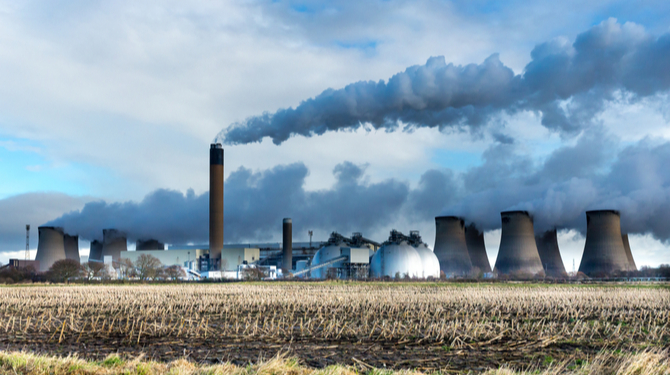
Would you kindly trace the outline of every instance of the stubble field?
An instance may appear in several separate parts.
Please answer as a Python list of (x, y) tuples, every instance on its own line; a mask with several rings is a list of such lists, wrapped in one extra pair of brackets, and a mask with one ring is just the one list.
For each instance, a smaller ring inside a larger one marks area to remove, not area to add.
[(670, 344), (670, 290), (666, 287), (578, 286), (418, 283), (278, 283), (256, 284), (230, 284), (138, 285), (126, 286), (45, 286), (0, 288), (0, 344), (5, 351), (20, 350), (60, 356), (76, 354), (81, 358), (101, 360), (113, 352), (131, 358), (142, 354), (148, 359), (165, 362), (181, 358), (201, 363), (229, 362), (242, 365), (273, 357), (279, 353), (296, 358), (304, 365), (319, 368), (334, 364), (381, 368), (480, 372), (502, 366), (518, 369), (541, 368), (557, 362), (579, 364), (603, 352), (627, 354), (650, 348), (667, 349)]

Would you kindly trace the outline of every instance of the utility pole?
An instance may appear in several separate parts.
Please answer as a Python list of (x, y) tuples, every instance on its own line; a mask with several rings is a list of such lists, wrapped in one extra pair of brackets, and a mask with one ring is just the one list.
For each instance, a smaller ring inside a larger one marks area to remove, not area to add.
[(26, 225), (26, 242), (25, 259), (26, 261), (30, 260), (29, 243), (29, 235), (30, 225)]
[(310, 230), (308, 232), (310, 239), (310, 241), (309, 246), (311, 250), (312, 247), (312, 240), (313, 232), (314, 231)]

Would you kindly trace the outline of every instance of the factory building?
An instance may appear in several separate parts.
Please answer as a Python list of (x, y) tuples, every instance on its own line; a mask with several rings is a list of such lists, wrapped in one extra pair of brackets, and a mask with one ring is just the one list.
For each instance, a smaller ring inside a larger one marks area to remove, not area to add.
[(604, 276), (613, 274), (617, 272), (628, 271), (630, 267), (629, 259), (625, 250), (620, 227), (620, 212), (613, 210), (586, 211), (587, 225), (586, 241), (584, 251), (580, 265), (579, 271), (589, 276)]
[(345, 237), (333, 231), (328, 241), (319, 248), (311, 259), (309, 265), (302, 266), (294, 272), (292, 272), (294, 276), (305, 274), (307, 277), (317, 279), (337, 278), (341, 279), (356, 278), (368, 278), (370, 259), (374, 251), (370, 247), (366, 246), (370, 241), (364, 238), (360, 233), (356, 233), (350, 238)]
[(410, 231), (410, 245), (412, 245), (419, 255), (422, 262), (422, 271), (421, 278), (440, 278), (440, 266), (438, 258), (434, 253), (422, 240), (418, 231)]
[(536, 236), (536, 243), (540, 257), (546, 276), (558, 278), (564, 278), (568, 276), (563, 263), (560, 253), (557, 238), (557, 230), (553, 229), (545, 232), (543, 234)]
[(473, 267), (478, 268), (480, 272), (486, 273), (490, 273), (492, 272), (485, 245), (483, 232), (478, 230), (474, 223), (472, 223), (465, 228), (465, 236), (468, 253)]
[(463, 276), (469, 274), (472, 269), (472, 263), (468, 251), (465, 235), (465, 227), (463, 219), (455, 216), (440, 216), (435, 218), (436, 228), (436, 234), (434, 252), (439, 261), (441, 271), (447, 276)]
[(535, 240), (533, 224), (532, 219), (527, 211), (508, 211), (501, 212), (502, 230), (500, 247), (494, 268), (494, 272), (501, 274), (519, 276), (527, 276), (544, 275), (544, 271)]
[(39, 263), (39, 272), (47, 272), (56, 261), (66, 259), (66, 255), (64, 241), (64, 232), (62, 227), (54, 227), (42, 226), (38, 228), (38, 246), (35, 260)]

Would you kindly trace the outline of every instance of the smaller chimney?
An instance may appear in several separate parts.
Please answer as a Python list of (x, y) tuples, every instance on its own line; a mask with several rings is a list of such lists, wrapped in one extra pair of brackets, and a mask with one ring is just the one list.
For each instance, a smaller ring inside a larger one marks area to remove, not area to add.
[(292, 270), (292, 218), (283, 218), (283, 254), (282, 267), (285, 273)]

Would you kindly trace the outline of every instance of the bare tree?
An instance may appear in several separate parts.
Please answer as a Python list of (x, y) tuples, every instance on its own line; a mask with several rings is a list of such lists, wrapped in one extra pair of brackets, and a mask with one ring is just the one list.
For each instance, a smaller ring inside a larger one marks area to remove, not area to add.
[(147, 254), (143, 254), (138, 257), (135, 263), (137, 274), (141, 281), (156, 277), (160, 268), (163, 266), (159, 259), (151, 255)]
[(135, 274), (135, 266), (131, 260), (126, 258), (121, 258), (118, 263), (120, 272), (122, 277), (125, 278), (133, 277)]
[(176, 265), (171, 265), (173, 266), (166, 267), (164, 271), (166, 277), (174, 281), (176, 281), (180, 279), (181, 278), (186, 277), (186, 275), (184, 271), (180, 266)]
[(106, 276), (106, 267), (104, 263), (100, 262), (92, 262), (90, 261), (82, 266), (85, 274), (88, 280), (91, 280), (98, 277), (103, 278)]
[(78, 261), (71, 259), (63, 259), (55, 262), (48, 271), (48, 276), (51, 280), (60, 282), (67, 281), (74, 277), (81, 276), (82, 272), (82, 268)]

